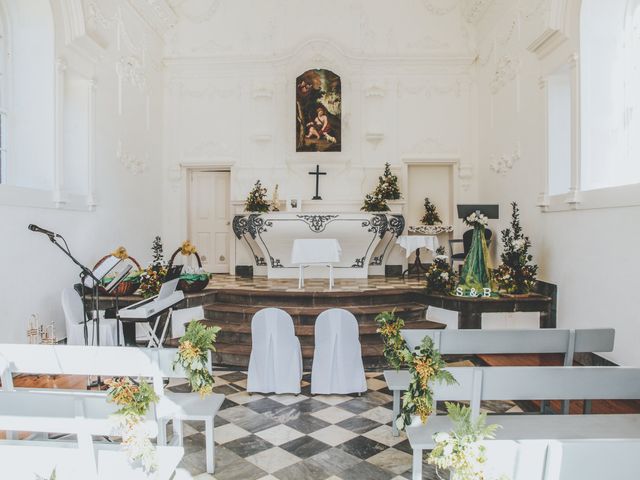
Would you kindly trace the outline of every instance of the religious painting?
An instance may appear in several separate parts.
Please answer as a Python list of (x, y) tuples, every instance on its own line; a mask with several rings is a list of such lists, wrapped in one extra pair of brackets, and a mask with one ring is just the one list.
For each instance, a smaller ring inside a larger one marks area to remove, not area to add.
[(341, 81), (339, 76), (329, 70), (323, 69), (313, 69), (305, 72), (296, 79), (296, 152), (341, 152)]

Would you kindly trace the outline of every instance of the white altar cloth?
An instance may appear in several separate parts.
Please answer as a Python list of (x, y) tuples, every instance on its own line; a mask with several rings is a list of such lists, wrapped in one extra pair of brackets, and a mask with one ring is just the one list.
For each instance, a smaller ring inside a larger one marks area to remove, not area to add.
[(414, 251), (420, 248), (425, 248), (433, 252), (435, 252), (439, 246), (439, 244), (437, 236), (431, 235), (400, 235), (397, 240), (397, 244), (401, 246), (406, 252), (406, 256), (408, 259)]
[(291, 264), (303, 264), (307, 265), (314, 264), (324, 264), (339, 263), (341, 259), (341, 249), (340, 244), (337, 239), (295, 239), (293, 245), (291, 259)]

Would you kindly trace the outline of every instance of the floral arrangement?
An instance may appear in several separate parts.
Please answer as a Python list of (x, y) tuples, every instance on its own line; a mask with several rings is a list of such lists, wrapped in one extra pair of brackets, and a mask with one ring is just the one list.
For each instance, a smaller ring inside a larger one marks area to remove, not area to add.
[(471, 417), (471, 411), (469, 407), (447, 402), (446, 405), (449, 417), (453, 424), (453, 429), (450, 433), (440, 432), (434, 435), (435, 446), (428, 458), (428, 463), (436, 466), (436, 474), (439, 469), (449, 469), (452, 473), (451, 479), (460, 480), (487, 480), (482, 470), (482, 465), (486, 462), (485, 447), (479, 443), (485, 439), (493, 439), (499, 424), (486, 425), (486, 413), (481, 414), (474, 421)]
[(478, 227), (485, 228), (488, 224), (488, 217), (479, 211), (475, 211), (468, 216), (463, 220), (466, 225), (473, 228)]
[(140, 275), (140, 292), (144, 298), (148, 298), (158, 294), (167, 271), (166, 263), (164, 261), (163, 248), (162, 241), (160, 236), (155, 236), (152, 246), (152, 252), (153, 258), (152, 262)]
[(363, 206), (361, 208), (362, 211), (371, 212), (378, 212), (389, 211), (390, 209), (386, 201), (382, 196), (375, 192), (367, 195), (366, 194)]
[(432, 203), (428, 197), (424, 201), (425, 214), (421, 219), (421, 223), (425, 225), (430, 225), (441, 224), (442, 222), (437, 211), (436, 206)]
[(390, 209), (387, 204), (387, 200), (397, 200), (401, 198), (401, 194), (399, 189), (397, 176), (391, 174), (390, 163), (385, 163), (385, 169), (382, 176), (378, 176), (379, 182), (373, 192), (365, 196), (364, 204), (361, 208), (362, 211), (375, 212), (389, 211)]
[(432, 263), (429, 267), (426, 273), (426, 292), (430, 294), (434, 293), (441, 294), (445, 294), (451, 292), (455, 287), (457, 283), (457, 276), (450, 264), (448, 258), (445, 254), (444, 247), (440, 246), (436, 251), (436, 255)]
[(401, 194), (399, 189), (397, 176), (392, 174), (389, 163), (387, 162), (382, 176), (379, 177), (379, 183), (374, 193), (378, 193), (384, 200), (397, 200), (401, 198)]
[(409, 362), (410, 383), (408, 389), (403, 396), (401, 411), (396, 423), (399, 429), (404, 429), (406, 425), (411, 425), (413, 416), (418, 416), (422, 424), (426, 422), (433, 409), (433, 393), (430, 383), (435, 382), (444, 382), (449, 385), (457, 383), (454, 377), (445, 369), (446, 365), (439, 351), (435, 347), (430, 336), (425, 336), (421, 345), (416, 350)]
[(193, 392), (199, 392), (202, 397), (211, 393), (214, 383), (214, 378), (209, 371), (207, 363), (209, 360), (208, 355), (208, 351), (215, 351), (215, 343), (217, 335), (221, 328), (216, 326), (208, 327), (195, 320), (190, 322), (184, 334), (179, 341), (179, 345), (178, 352), (174, 361), (174, 366), (179, 365), (184, 369), (187, 375), (187, 379)]
[(150, 472), (156, 469), (157, 465), (155, 448), (142, 421), (148, 413), (151, 404), (158, 401), (158, 397), (151, 385), (143, 381), (135, 384), (128, 378), (119, 378), (105, 381), (109, 388), (107, 395), (108, 401), (114, 403), (120, 407), (115, 416), (117, 434), (121, 435), (130, 461), (140, 461), (145, 472)]
[(270, 202), (266, 199), (267, 195), (267, 188), (262, 186), (261, 181), (257, 180), (254, 186), (248, 195), (245, 201), (245, 211), (250, 212), (268, 212), (270, 208)]
[(127, 251), (125, 247), (123, 246), (119, 246), (111, 255), (121, 260), (125, 260), (130, 257), (129, 256)]
[(502, 230), (501, 235), (503, 250), (501, 257), (502, 264), (498, 268), (494, 270), (494, 278), (500, 289), (510, 294), (526, 294), (530, 292), (535, 285), (538, 266), (530, 263), (533, 259), (529, 251), (531, 244), (529, 238), (522, 233), (522, 228), (520, 224), (519, 211), (516, 201), (512, 203), (512, 216), (510, 228)]
[(181, 254), (185, 256), (188, 256), (196, 253), (197, 251), (196, 247), (188, 240), (185, 240), (181, 246), (180, 249)]
[(405, 342), (399, 331), (404, 327), (404, 321), (393, 312), (381, 312), (375, 319), (378, 325), (377, 333), (381, 334), (384, 346), (383, 354), (389, 365), (397, 370), (404, 366), (410, 361), (412, 357), (411, 353), (408, 349)]

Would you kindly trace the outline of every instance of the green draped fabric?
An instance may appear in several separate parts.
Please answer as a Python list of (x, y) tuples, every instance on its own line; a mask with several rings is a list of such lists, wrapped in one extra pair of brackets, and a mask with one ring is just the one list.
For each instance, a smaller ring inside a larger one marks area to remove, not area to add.
[(188, 283), (192, 283), (198, 281), (206, 280), (208, 278), (208, 274), (204, 273), (200, 273), (202, 274), (183, 274), (180, 276), (180, 280), (182, 280)]
[(484, 288), (489, 288), (493, 290), (489, 260), (488, 248), (486, 242), (484, 227), (476, 226), (475, 225), (470, 249), (466, 257), (462, 270), (458, 287), (462, 288), (465, 295), (469, 295), (471, 288), (480, 294)]

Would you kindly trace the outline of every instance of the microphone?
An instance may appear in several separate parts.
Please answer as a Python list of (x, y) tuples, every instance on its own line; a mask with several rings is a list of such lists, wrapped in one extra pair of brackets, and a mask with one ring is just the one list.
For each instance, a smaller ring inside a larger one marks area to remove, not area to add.
[(41, 233), (42, 233), (50, 237), (58, 237), (59, 235), (55, 233), (45, 229), (33, 224), (29, 224), (28, 227), (29, 230), (34, 232)]

